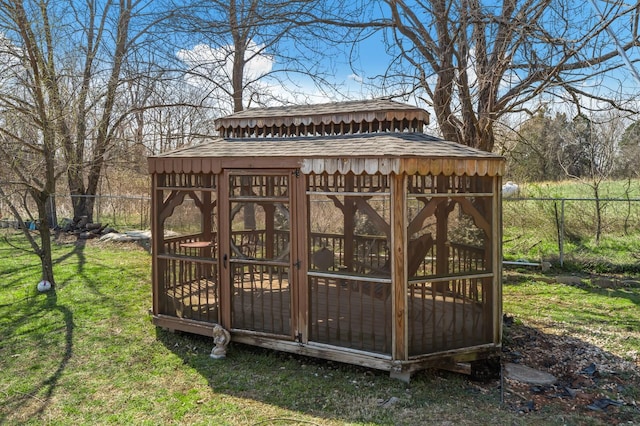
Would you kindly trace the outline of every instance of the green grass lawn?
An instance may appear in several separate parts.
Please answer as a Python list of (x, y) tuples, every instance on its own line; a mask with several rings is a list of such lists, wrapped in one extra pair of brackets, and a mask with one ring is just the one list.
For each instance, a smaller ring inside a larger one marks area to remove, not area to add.
[(526, 319), (529, 324), (543, 329), (551, 326), (557, 332), (578, 337), (630, 361), (636, 360), (640, 352), (640, 285), (636, 281), (632, 283), (617, 279), (611, 281), (612, 288), (603, 288), (596, 279), (592, 280), (587, 277), (578, 281), (576, 276), (571, 277), (574, 284), (568, 285), (537, 277), (525, 275), (525, 279), (518, 283), (507, 280), (503, 287), (504, 311), (517, 317)]
[[(503, 203), (503, 256), (509, 260), (526, 259), (530, 261), (547, 261), (559, 266), (559, 232), (563, 231), (563, 266), (578, 271), (601, 273), (640, 272), (640, 203), (626, 199), (640, 199), (640, 180), (628, 181), (603, 181), (600, 189), (601, 233), (600, 241), (596, 241), (596, 203), (592, 200), (594, 192), (585, 184), (574, 181), (556, 182), (545, 182), (522, 184), (518, 200), (505, 199)], [(561, 200), (573, 198), (578, 200)]]
[[(499, 382), (476, 384), (463, 375), (439, 371), (426, 371), (416, 374), (409, 385), (392, 379), (384, 372), (264, 350), (232, 343), (226, 360), (213, 360), (208, 356), (213, 344), (206, 337), (166, 332), (153, 326), (148, 312), (151, 306), (150, 255), (138, 246), (94, 243), (55, 245), (56, 293), (38, 294), (35, 287), (40, 275), (37, 257), (0, 241), (0, 424), (67, 425), (123, 424), (288, 425), (398, 424), (403, 425), (443, 424), (608, 424), (612, 418), (606, 413), (593, 417), (580, 410), (565, 412), (550, 405), (522, 415), (510, 404), (501, 404)], [(517, 316), (519, 321), (551, 327), (555, 323), (563, 323), (579, 334), (595, 328), (614, 340), (619, 332), (627, 341), (607, 343), (607, 350), (627, 358), (638, 344), (640, 288), (610, 291), (546, 285), (530, 278), (521, 282), (505, 286), (505, 309)], [(22, 240), (13, 236), (14, 244)]]
[[(520, 195), (526, 197), (577, 198), (593, 198), (593, 191), (590, 181), (586, 180), (583, 181), (577, 180), (556, 181), (520, 183)], [(640, 180), (635, 179), (630, 181), (624, 180), (605, 180), (600, 183), (599, 188), (600, 197), (605, 198), (640, 198)]]

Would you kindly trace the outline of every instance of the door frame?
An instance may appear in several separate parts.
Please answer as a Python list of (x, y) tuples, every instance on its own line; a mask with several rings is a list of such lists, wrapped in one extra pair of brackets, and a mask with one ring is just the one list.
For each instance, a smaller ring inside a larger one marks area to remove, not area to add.
[[(308, 309), (307, 271), (308, 265), (307, 246), (306, 242), (308, 223), (307, 210), (306, 178), (301, 174), (299, 169), (285, 168), (264, 169), (236, 168), (224, 168), (220, 174), (218, 200), (219, 252), (219, 273), (221, 308), (221, 325), (235, 333), (256, 334), (276, 339), (295, 340), (301, 343), (306, 343), (307, 339)], [(288, 275), (290, 294), (290, 335), (273, 334), (241, 329), (232, 328), (233, 286), (231, 270), (231, 229), (232, 221), (230, 215), (232, 197), (230, 197), (230, 177), (235, 176), (284, 176), (288, 176), (289, 230), (289, 239), (290, 245)]]

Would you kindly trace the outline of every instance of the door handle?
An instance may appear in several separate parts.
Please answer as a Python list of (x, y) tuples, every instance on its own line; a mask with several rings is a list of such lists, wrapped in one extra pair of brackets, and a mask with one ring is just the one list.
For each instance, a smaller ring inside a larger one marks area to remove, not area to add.
[(227, 266), (227, 261), (228, 257), (227, 254), (224, 254), (223, 257), (223, 266), (226, 270)]

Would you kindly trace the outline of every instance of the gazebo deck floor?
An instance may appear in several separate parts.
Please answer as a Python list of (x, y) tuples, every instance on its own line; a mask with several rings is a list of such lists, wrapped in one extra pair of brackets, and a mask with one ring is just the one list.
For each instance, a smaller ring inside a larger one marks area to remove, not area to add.
[[(375, 353), (390, 354), (392, 345), (392, 306), (389, 292), (390, 284), (376, 284), (353, 281), (347, 284), (334, 280), (310, 283), (309, 296), (309, 341)], [(489, 343), (485, 336), (482, 303), (451, 292), (438, 293), (434, 292), (426, 295), (407, 295), (409, 352), (412, 356)], [(232, 300), (232, 329), (252, 331), (277, 335), (291, 340), (291, 295), (288, 280), (270, 281), (249, 280), (241, 286), (234, 286)], [(218, 302), (215, 283), (206, 278), (170, 288), (162, 297), (167, 315), (210, 322), (217, 322)], [(380, 286), (386, 286), (381, 292)]]

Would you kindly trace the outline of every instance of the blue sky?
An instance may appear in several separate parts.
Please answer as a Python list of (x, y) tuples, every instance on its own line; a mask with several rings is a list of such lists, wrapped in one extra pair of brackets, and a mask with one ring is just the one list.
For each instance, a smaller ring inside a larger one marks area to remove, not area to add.
[[(314, 103), (341, 100), (344, 96), (354, 99), (360, 99), (392, 94), (380, 88), (381, 80), (374, 78), (384, 73), (392, 59), (385, 51), (382, 35), (378, 34), (361, 42), (357, 48), (358, 55), (354, 64), (355, 72), (349, 64), (348, 54), (343, 51), (327, 51), (327, 55), (332, 57), (333, 72), (329, 77), (332, 83), (340, 85), (342, 89), (342, 95), (334, 91), (322, 92), (317, 89), (310, 78), (290, 77), (295, 83), (287, 82), (285, 88), (281, 83), (274, 80), (261, 82), (263, 88), (274, 93), (276, 98), (293, 103), (308, 102)], [(584, 82), (580, 88), (586, 92), (598, 93), (603, 96), (626, 97), (637, 97), (640, 93), (640, 85), (633, 76), (633, 68), (629, 68), (626, 64), (622, 64), (616, 71), (607, 76), (599, 76)], [(250, 64), (249, 73), (255, 75), (282, 67), (278, 57), (262, 57)], [(598, 17), (589, 0), (585, 3), (577, 2), (571, 3), (579, 11), (576, 19), (587, 21)], [(622, 22), (619, 26), (613, 29), (617, 34), (621, 43), (628, 42), (631, 37), (630, 26), (627, 22)], [(559, 98), (546, 96), (533, 102), (545, 102), (552, 108), (565, 108), (560, 103), (556, 104)], [(640, 53), (637, 49), (628, 53), (631, 60), (640, 60)], [(297, 91), (307, 95), (302, 97), (291, 95), (289, 89), (294, 86)], [(517, 79), (515, 75), (505, 76), (504, 87), (508, 87), (510, 78)], [(189, 49), (195, 53), (196, 46), (186, 47), (182, 54), (188, 54)], [(595, 0), (601, 5), (605, 5), (604, 0)], [(610, 43), (606, 48), (615, 48)], [(198, 60), (196, 55), (191, 60)], [(418, 103), (416, 99), (410, 100)]]

